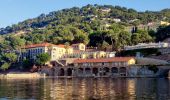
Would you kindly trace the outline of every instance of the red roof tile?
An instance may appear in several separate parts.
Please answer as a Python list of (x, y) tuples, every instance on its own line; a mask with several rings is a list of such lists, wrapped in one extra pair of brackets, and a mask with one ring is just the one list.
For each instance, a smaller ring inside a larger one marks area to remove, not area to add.
[(21, 48), (30, 48), (41, 47), (54, 46), (54, 44), (46, 43), (42, 43), (40, 44), (35, 44), (27, 45), (24, 47)]
[(78, 44), (73, 44), (70, 46), (76, 46), (80, 44), (81, 43), (76, 43)]
[[(77, 46), (81, 44), (82, 44), (84, 43), (77, 43), (75, 44), (70, 45), (73, 46)], [(86, 44), (84, 44), (84, 45), (85, 45)]]
[(130, 60), (131, 59), (133, 59), (133, 57), (113, 57), (111, 58), (107, 58), (93, 59), (78, 59), (74, 60), (74, 63), (88, 63), (86, 62), (91, 63), (104, 62), (126, 62)]
[[(55, 45), (62, 48), (63, 48), (67, 47), (67, 46), (62, 44), (58, 44), (60, 45)], [(69, 48), (73, 48), (70, 46), (68, 46)]]
[[(61, 45), (57, 45), (49, 43), (43, 43), (39, 44), (35, 44), (27, 45), (24, 47), (21, 48), (30, 48), (43, 47), (56, 46), (61, 48), (65, 48), (65, 45), (59, 44)], [(69, 45), (69, 47), (70, 47), (70, 46)]]

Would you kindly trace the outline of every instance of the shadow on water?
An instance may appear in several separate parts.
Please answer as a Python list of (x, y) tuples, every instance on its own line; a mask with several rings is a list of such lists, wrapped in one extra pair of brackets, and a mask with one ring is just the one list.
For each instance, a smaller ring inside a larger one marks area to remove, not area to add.
[(20, 99), (47, 100), (169, 100), (170, 98), (170, 80), (162, 78), (163, 79), (145, 78), (95, 78), (97, 79), (91, 78), (76, 78), (68, 79), (62, 78), (64, 79), (46, 79), (24, 80), (13, 80), (1, 79), (0, 82), (0, 100), (3, 99)]

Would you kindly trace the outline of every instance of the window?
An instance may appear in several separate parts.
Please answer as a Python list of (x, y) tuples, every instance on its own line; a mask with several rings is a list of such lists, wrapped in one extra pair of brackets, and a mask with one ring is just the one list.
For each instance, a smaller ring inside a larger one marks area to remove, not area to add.
[(80, 46), (80, 49), (84, 49), (84, 46)]
[(87, 63), (83, 63), (83, 66), (87, 66)]

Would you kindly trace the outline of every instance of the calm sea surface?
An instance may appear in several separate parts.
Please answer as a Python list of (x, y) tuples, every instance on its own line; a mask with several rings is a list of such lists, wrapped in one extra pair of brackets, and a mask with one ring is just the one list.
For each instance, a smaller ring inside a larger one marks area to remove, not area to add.
[(117, 78), (113, 79), (109, 78), (101, 78), (97, 79), (89, 78), (76, 78), (74, 79), (43, 79), (23, 80), (1, 79), (0, 82), (0, 100), (23, 100), (27, 99), (32, 100), (170, 100), (170, 79), (163, 79), (141, 78)]

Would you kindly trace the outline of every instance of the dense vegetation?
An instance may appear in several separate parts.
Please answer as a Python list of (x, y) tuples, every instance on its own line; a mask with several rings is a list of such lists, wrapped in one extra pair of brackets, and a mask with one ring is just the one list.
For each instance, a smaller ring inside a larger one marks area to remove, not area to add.
[(136, 56), (137, 52), (138, 53), (142, 54), (139, 56), (143, 56), (146, 57), (152, 55), (160, 55), (161, 54), (157, 48), (145, 48), (143, 49), (137, 49), (133, 50), (123, 51), (117, 53), (118, 56)]
[[(75, 7), (69, 9), (65, 9), (58, 11), (50, 12), (48, 15), (42, 14), (36, 18), (26, 20), (17, 24), (0, 29), (0, 45), (1, 67), (3, 69), (5, 69), (14, 62), (10, 63), (4, 60), (5, 53), (9, 52), (13, 53), (14, 51), (20, 51), (22, 46), (29, 44), (48, 42), (56, 44), (69, 44), (82, 42), (86, 44), (91, 47), (98, 47), (103, 50), (107, 50), (107, 48), (111, 47), (111, 50), (115, 50), (120, 51), (123, 46), (128, 45), (132, 45), (145, 42), (151, 42), (156, 40), (158, 41), (162, 40), (166, 38), (170, 29), (169, 26), (162, 26), (158, 29), (158, 33), (152, 30), (138, 30), (131, 32), (129, 27), (134, 26), (141, 24), (146, 24), (150, 22), (158, 22), (162, 20), (166, 21), (170, 21), (170, 9), (165, 9), (161, 11), (153, 12), (154, 11), (138, 12), (133, 9), (128, 9), (124, 7), (107, 5), (103, 6), (97, 5), (88, 5), (81, 8)], [(120, 19), (121, 21), (117, 23), (115, 19)], [(26, 59), (24, 62), (26, 64), (30, 62)], [(17, 56), (21, 53), (17, 52)]]
[[(122, 23), (122, 24), (129, 25), (129, 24), (133, 25), (142, 24), (146, 24), (150, 22), (154, 22), (162, 20), (166, 21), (170, 21), (170, 9), (165, 9), (161, 11), (153, 11), (137, 12), (136, 10), (132, 9), (128, 9), (124, 7), (117, 6), (103, 5), (105, 6), (95, 5), (88, 5), (81, 8), (75, 7), (74, 7), (70, 9), (65, 9), (58, 11), (51, 12), (48, 14), (42, 14), (36, 18), (26, 20), (17, 24), (15, 24), (11, 26), (9, 26), (4, 29), (2, 28), (0, 33), (2, 34), (7, 33), (15, 32), (19, 30), (33, 30), (39, 28), (47, 28), (54, 27), (60, 25), (68, 25), (74, 26), (88, 33), (92, 31), (93, 30), (98, 30), (102, 27), (98, 27), (103, 25), (106, 23), (112, 23), (115, 21), (112, 19), (117, 18), (121, 19)], [(108, 10), (109, 12), (106, 11)]]
[(160, 26), (158, 29), (158, 31), (156, 35), (156, 41), (162, 41), (166, 39), (166, 38), (170, 38), (170, 26)]

